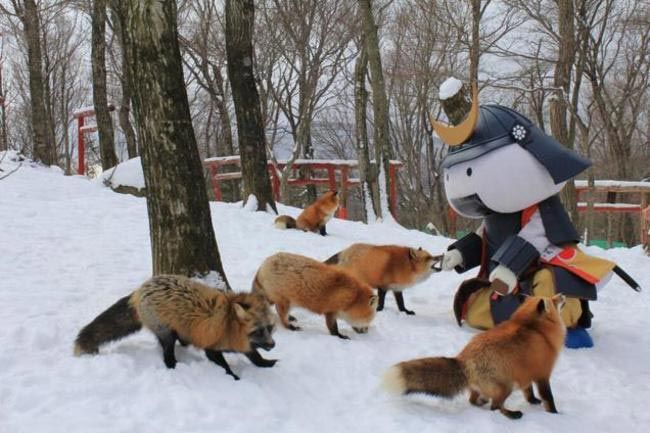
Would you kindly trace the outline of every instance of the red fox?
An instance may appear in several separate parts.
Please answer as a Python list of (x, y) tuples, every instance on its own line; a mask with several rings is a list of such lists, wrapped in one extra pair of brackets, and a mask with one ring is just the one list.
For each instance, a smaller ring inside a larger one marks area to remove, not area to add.
[(283, 326), (293, 331), (301, 329), (292, 323), (296, 319), (289, 315), (290, 306), (303, 307), (317, 314), (325, 314), (326, 324), (330, 334), (345, 339), (350, 338), (338, 332), (337, 317), (341, 318), (350, 324), (357, 333), (365, 333), (376, 312), (377, 298), (370, 286), (361, 282), (346, 272), (306, 257), (288, 253), (278, 253), (267, 258), (260, 267), (253, 282), (253, 292), (265, 295), (271, 304), (275, 304), (278, 315)]
[(416, 314), (412, 311), (405, 308), (402, 291), (428, 278), (433, 272), (437, 271), (436, 265), (440, 258), (433, 256), (421, 248), (417, 249), (394, 245), (375, 245), (359, 243), (355, 243), (326, 260), (326, 264), (337, 265), (344, 268), (362, 281), (378, 289), (379, 301), (377, 311), (383, 310), (386, 290), (392, 290), (399, 310), (410, 315)]
[(102, 344), (119, 339), (136, 332), (144, 326), (155, 334), (163, 350), (164, 363), (169, 368), (175, 368), (176, 362), (174, 347), (177, 339), (183, 345), (191, 344), (204, 350), (207, 358), (225, 369), (226, 373), (238, 380), (238, 376), (233, 373), (223, 356), (223, 352), (243, 352), (257, 367), (272, 367), (277, 361), (264, 359), (257, 351), (258, 347), (269, 351), (275, 344), (272, 337), (273, 318), (268, 304), (264, 298), (254, 294), (225, 292), (210, 287), (186, 277), (175, 275), (158, 275), (148, 280), (131, 294), (122, 298), (87, 325), (79, 333), (75, 342), (75, 355), (96, 354)]
[(331, 219), (338, 208), (339, 204), (339, 197), (336, 191), (328, 191), (320, 197), (312, 204), (303, 210), (297, 219), (287, 215), (278, 216), (275, 220), (274, 225), (276, 228), (285, 229), (296, 228), (305, 231), (318, 232), (325, 237), (326, 233), (326, 223)]
[(480, 406), (491, 400), (491, 410), (499, 409), (502, 414), (513, 419), (522, 418), (522, 412), (509, 410), (504, 407), (504, 402), (515, 387), (522, 390), (528, 402), (532, 404), (541, 403), (534, 395), (532, 382), (536, 383), (547, 412), (557, 413), (549, 381), (555, 362), (564, 343), (566, 329), (559, 313), (565, 302), (564, 295), (559, 294), (551, 298), (529, 297), (516, 311), (509, 320), (473, 337), (457, 357), (453, 358), (442, 357), (417, 359), (400, 363), (392, 367), (386, 372), (383, 382), (386, 389), (399, 394), (422, 393), (445, 397), (452, 397), (466, 389), (470, 389), (470, 404)]

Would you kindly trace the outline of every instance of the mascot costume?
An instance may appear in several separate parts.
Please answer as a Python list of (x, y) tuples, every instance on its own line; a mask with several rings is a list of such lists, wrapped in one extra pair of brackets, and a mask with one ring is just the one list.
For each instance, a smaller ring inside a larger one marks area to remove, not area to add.
[(462, 283), (454, 298), (454, 311), (459, 325), (464, 321), (475, 328), (487, 329), (509, 318), (526, 295), (551, 296), (559, 291), (567, 296), (567, 303), (561, 314), (568, 329), (566, 347), (590, 347), (594, 344), (586, 330), (592, 324), (588, 301), (596, 300), (598, 288), (607, 282), (613, 270), (638, 291), (638, 285), (613, 262), (587, 255), (578, 248), (579, 237), (557, 195), (567, 181), (589, 167), (591, 163), (547, 135), (524, 116), (513, 110), (499, 105), (478, 105), (477, 89), (474, 85), (472, 107), (464, 122), (453, 127), (431, 119), (435, 132), (450, 148), (442, 163), (445, 189), (450, 206), (461, 216), (482, 220), (480, 228), (450, 245), (442, 260), (442, 269), (461, 273), (478, 266), (478, 276)]

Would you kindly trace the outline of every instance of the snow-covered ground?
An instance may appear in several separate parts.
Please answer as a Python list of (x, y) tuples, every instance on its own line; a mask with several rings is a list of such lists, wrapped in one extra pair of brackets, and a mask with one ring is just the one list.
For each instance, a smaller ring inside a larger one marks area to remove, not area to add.
[[(179, 363), (174, 371), (164, 367), (155, 337), (145, 331), (103, 348), (98, 356), (73, 357), (72, 347), (77, 331), (99, 313), (148, 278), (151, 268), (146, 200), (116, 193), (83, 177), (64, 177), (59, 170), (26, 165), (0, 183), (0, 376), (0, 432), (159, 432), (456, 432), (549, 431), (560, 432), (642, 432), (650, 426), (650, 303), (647, 292), (636, 294), (615, 277), (594, 305), (594, 349), (564, 350), (551, 381), (560, 415), (552, 415), (527, 404), (518, 392), (509, 398), (509, 408), (524, 410), (524, 419), (515, 422), (487, 409), (470, 406), (464, 396), (449, 400), (422, 396), (392, 397), (378, 388), (381, 375), (393, 363), (421, 356), (456, 354), (476, 331), (455, 326), (451, 306), (454, 289), (468, 275), (438, 274), (405, 293), (406, 303), (418, 313), (415, 317), (399, 314), (389, 293), (386, 311), (379, 313), (368, 334), (358, 335), (341, 322), (341, 331), (351, 336), (350, 342), (327, 335), (324, 319), (302, 310), (295, 313), (303, 327), (303, 332), (276, 331), (276, 348), (266, 356), (281, 359), (273, 369), (258, 369), (241, 355), (226, 355), (233, 369), (243, 379), (236, 382), (195, 349), (176, 347)], [(213, 221), (228, 279), (238, 290), (247, 290), (258, 266), (267, 255), (286, 250), (323, 260), (354, 241), (419, 245), (433, 253), (442, 251), (450, 241), (390, 224), (371, 225), (334, 220), (328, 226), (329, 236), (273, 229), (271, 214), (248, 212), (233, 204), (212, 203)], [(650, 261), (638, 248), (606, 250), (588, 248), (594, 254), (614, 259), (644, 286), (650, 289)], [(2, 167), (7, 173), (15, 164), (5, 159)], [(282, 213), (297, 214), (298, 210), (280, 206)]]

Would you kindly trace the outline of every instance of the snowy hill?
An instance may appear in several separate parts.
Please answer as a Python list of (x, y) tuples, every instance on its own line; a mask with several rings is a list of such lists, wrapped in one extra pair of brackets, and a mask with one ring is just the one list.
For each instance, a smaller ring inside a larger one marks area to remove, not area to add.
[[(349, 342), (328, 335), (323, 318), (299, 309), (295, 314), (303, 327), (302, 333), (277, 329), (275, 349), (264, 356), (281, 359), (273, 369), (258, 369), (241, 355), (227, 355), (229, 363), (242, 380), (237, 383), (195, 349), (177, 347), (178, 364), (175, 370), (165, 369), (155, 337), (145, 331), (104, 348), (98, 356), (73, 357), (72, 344), (78, 330), (103, 310), (147, 279), (152, 271), (145, 199), (116, 193), (83, 177), (64, 177), (58, 170), (25, 165), (0, 183), (0, 306), (0, 344), (0, 433), (41, 432), (325, 432), (478, 431), (482, 433), (512, 430), (531, 432), (642, 432), (650, 423), (650, 333), (649, 294), (636, 294), (615, 277), (593, 305), (595, 349), (564, 350), (551, 380), (560, 415), (547, 414), (540, 406), (529, 406), (517, 391), (509, 398), (509, 408), (525, 412), (522, 421), (510, 421), (497, 412), (470, 406), (464, 396), (449, 400), (420, 396), (397, 398), (385, 394), (378, 386), (381, 375), (393, 363), (420, 356), (455, 355), (476, 331), (455, 326), (450, 304), (457, 284), (471, 275), (438, 274), (405, 293), (406, 302), (418, 315), (409, 317), (397, 312), (392, 295), (366, 335), (353, 334), (347, 324), (340, 323), (342, 332), (352, 336)], [(247, 290), (262, 259), (278, 251), (290, 251), (323, 260), (353, 242), (394, 243), (423, 247), (433, 253), (441, 252), (451, 241), (388, 224), (371, 225), (335, 220), (328, 225), (329, 237), (272, 228), (273, 215), (248, 212), (233, 204), (212, 203), (213, 222), (228, 278), (237, 290)], [(638, 248), (605, 250), (589, 248), (590, 253), (614, 259), (646, 288), (650, 288), (650, 261)], [(5, 160), (1, 166), (7, 173), (16, 163)], [(299, 210), (280, 206), (281, 212), (296, 215)]]

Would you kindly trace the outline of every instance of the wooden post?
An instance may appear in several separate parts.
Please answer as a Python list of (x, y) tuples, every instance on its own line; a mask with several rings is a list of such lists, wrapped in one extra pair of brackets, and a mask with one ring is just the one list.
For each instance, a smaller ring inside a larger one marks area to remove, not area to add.
[(80, 115), (77, 119), (78, 133), (78, 174), (83, 175), (85, 174), (85, 152), (84, 133), (82, 129), (84, 125), (84, 117)]
[(211, 182), (213, 189), (215, 201), (222, 201), (222, 194), (219, 182), (218, 175), (218, 168), (219, 166), (217, 162), (210, 164)]
[(453, 238), (456, 236), (457, 226), (457, 214), (454, 209), (450, 206), (449, 206), (447, 211), (449, 232), (448, 236)]
[[(336, 180), (335, 167), (330, 165), (327, 168), (329, 184), (329, 187), (331, 191), (336, 191)], [(311, 174), (311, 171), (309, 171), (309, 174)]]
[(280, 180), (277, 175), (275, 168), (272, 163), (267, 163), (267, 168), (271, 174), (271, 181), (273, 198), (275, 202), (280, 202)]
[(348, 177), (349, 167), (344, 165), (341, 168), (341, 184), (339, 192), (339, 196), (341, 205), (339, 206), (338, 217), (342, 219), (347, 219), (347, 210), (346, 206), (347, 202), (347, 195)]

